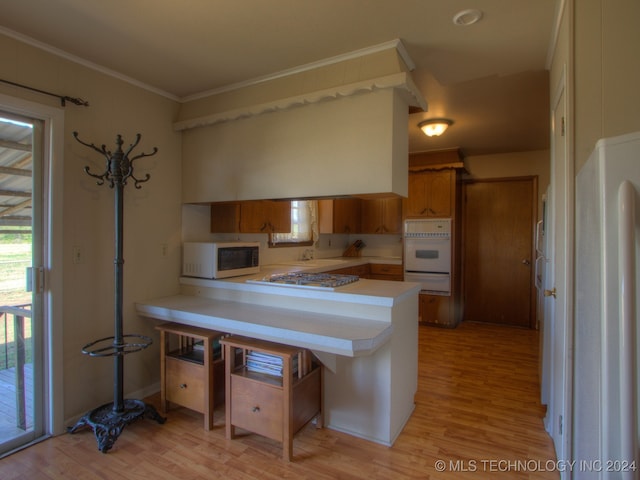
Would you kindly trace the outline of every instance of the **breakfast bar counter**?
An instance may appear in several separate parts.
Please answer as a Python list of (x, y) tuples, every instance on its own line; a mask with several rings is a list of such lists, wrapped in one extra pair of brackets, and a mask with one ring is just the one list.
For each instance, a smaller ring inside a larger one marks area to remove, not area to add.
[(223, 280), (210, 280), (182, 277), (180, 295), (137, 302), (136, 307), (139, 315), (153, 319), (180, 323), (310, 349), (325, 368), (323, 391), (325, 425), (330, 428), (386, 445), (392, 445), (413, 411), (418, 371), (418, 283), (363, 279), (334, 289), (262, 284), (250, 282), (265, 277), (261, 276), (249, 276)]
[(144, 316), (204, 328), (302, 347), (316, 351), (353, 357), (372, 354), (391, 337), (393, 326), (388, 322), (358, 319), (349, 317), (294, 310), (190, 295), (179, 295), (137, 303), (137, 312)]

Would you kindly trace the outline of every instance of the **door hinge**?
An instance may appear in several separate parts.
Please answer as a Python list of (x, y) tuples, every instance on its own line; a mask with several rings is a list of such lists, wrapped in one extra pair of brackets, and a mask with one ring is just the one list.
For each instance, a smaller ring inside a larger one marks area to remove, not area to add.
[(561, 117), (561, 136), (565, 136), (565, 116)]
[(44, 267), (27, 267), (26, 272), (26, 292), (42, 293), (44, 290)]

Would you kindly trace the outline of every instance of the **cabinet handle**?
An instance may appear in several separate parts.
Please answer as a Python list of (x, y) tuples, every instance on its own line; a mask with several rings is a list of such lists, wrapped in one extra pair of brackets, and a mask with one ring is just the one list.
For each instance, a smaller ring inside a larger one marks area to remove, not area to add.
[(185, 389), (187, 388), (187, 384), (185, 383), (181, 384), (179, 386), (180, 389)]
[(254, 406), (252, 410), (255, 413), (260, 411), (260, 407), (258, 406)]
[(424, 208), (420, 213), (420, 215), (422, 215), (426, 213), (427, 209), (428, 208)]

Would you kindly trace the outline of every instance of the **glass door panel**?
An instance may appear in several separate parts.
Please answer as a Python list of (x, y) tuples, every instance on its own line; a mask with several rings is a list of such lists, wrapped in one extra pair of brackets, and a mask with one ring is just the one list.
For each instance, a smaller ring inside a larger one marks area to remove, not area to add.
[(38, 293), (33, 291), (32, 285), (38, 284), (39, 275), (33, 276), (39, 270), (31, 268), (41, 262), (39, 245), (40, 234), (37, 221), (37, 206), (40, 199), (39, 187), (41, 183), (38, 165), (42, 157), (42, 126), (40, 122), (0, 111), (0, 456), (33, 440), (42, 433), (42, 388), (38, 388), (41, 383), (41, 353), (38, 340), (41, 334), (38, 325), (37, 307), (34, 303)]

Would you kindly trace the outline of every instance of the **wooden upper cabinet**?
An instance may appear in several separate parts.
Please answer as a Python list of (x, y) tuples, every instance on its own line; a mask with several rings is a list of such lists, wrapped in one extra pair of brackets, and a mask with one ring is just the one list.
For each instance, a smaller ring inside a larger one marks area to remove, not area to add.
[(409, 195), (404, 201), (403, 207), (405, 217), (451, 217), (453, 212), (455, 189), (455, 170), (451, 169), (427, 171), (409, 174)]
[(355, 234), (360, 233), (361, 228), (362, 200), (355, 198), (345, 198), (341, 199), (320, 200), (318, 203), (319, 217), (319, 232), (325, 234), (333, 233), (340, 234)]
[(382, 198), (384, 199), (362, 200), (362, 227), (360, 233), (367, 234), (399, 234), (402, 230), (402, 199), (398, 198)]
[(291, 229), (291, 203), (286, 201), (255, 200), (257, 201), (223, 202), (211, 204), (211, 233), (289, 233)]
[(222, 202), (218, 203), (214, 203), (210, 205), (210, 229), (211, 233), (240, 233), (240, 206), (241, 202)]
[(291, 230), (291, 203), (288, 201), (275, 201), (261, 200), (259, 201), (250, 201), (242, 202), (240, 220), (240, 229), (242, 233), (289, 233)]

